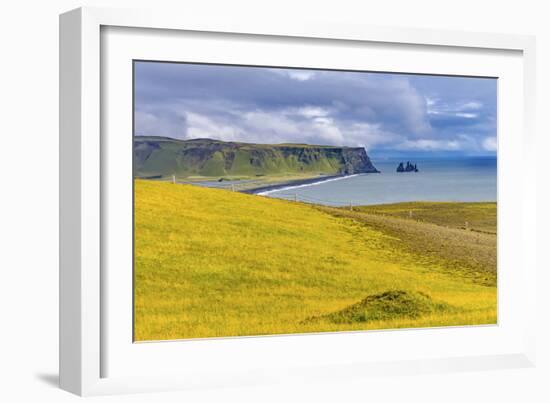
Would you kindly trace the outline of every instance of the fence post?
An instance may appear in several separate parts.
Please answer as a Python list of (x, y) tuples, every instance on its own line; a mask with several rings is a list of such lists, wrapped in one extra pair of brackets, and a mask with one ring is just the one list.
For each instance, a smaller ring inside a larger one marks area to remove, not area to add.
[(172, 183), (175, 184), (176, 184), (176, 180), (175, 175), (172, 175)]
[(350, 211), (353, 211), (353, 206), (351, 200), (349, 205), (350, 207)]

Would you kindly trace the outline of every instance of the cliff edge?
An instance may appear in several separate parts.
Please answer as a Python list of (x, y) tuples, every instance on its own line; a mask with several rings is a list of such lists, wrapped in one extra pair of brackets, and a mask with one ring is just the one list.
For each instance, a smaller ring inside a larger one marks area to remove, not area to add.
[(201, 139), (181, 140), (164, 137), (146, 136), (135, 136), (134, 141), (134, 173), (136, 177), (167, 177), (175, 174), (179, 176), (189, 176), (194, 175), (210, 177), (231, 175), (258, 176), (277, 174), (307, 173), (328, 175), (335, 174), (379, 173), (372, 163), (365, 149), (361, 147), (342, 147), (302, 144), (257, 144), (237, 142), (227, 142), (210, 139)]

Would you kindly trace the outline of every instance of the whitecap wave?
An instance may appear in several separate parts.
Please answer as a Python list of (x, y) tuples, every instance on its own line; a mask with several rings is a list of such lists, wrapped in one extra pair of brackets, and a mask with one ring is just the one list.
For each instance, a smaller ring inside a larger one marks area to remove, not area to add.
[(310, 183), (292, 186), (292, 185), (280, 188), (269, 190), (262, 192), (257, 193), (257, 195), (266, 196), (273, 193), (278, 192), (301, 188), (315, 186), (325, 183), (342, 180), (347, 179), (361, 175), (359, 174), (353, 174), (351, 175), (347, 175), (329, 179), (320, 179), (319, 181)]

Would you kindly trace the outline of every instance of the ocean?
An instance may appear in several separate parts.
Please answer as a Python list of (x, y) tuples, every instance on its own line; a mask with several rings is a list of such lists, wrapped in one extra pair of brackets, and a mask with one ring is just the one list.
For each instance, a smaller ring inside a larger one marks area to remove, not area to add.
[(410, 160), (417, 165), (419, 172), (396, 173), (396, 168), (401, 160), (372, 161), (381, 174), (361, 174), (338, 178), (316, 183), (296, 186), (260, 193), (264, 196), (335, 206), (358, 205), (366, 205), (412, 201), (451, 201), (468, 202), (497, 200), (497, 157), (470, 157), (457, 159), (430, 159)]

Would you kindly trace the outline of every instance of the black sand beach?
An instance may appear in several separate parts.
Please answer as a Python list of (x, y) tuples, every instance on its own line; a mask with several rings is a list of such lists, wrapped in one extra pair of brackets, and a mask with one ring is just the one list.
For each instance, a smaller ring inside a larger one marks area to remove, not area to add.
[(288, 187), (298, 186), (310, 184), (317, 183), (336, 178), (344, 177), (350, 175), (341, 174), (339, 175), (333, 175), (321, 176), (313, 178), (297, 180), (263, 186), (251, 189), (242, 190), (241, 193), (252, 194), (256, 194), (280, 189)]

